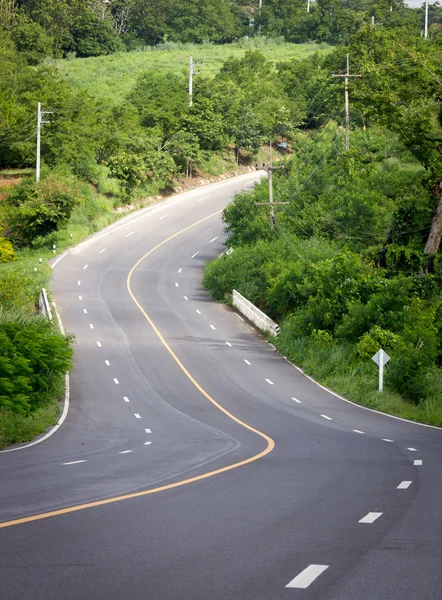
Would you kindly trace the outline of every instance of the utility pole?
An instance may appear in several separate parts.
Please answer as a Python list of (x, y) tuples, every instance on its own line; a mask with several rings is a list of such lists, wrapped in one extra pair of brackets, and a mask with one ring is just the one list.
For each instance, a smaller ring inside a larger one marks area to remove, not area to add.
[(37, 119), (37, 138), (36, 161), (36, 182), (38, 183), (40, 179), (40, 165), (41, 161), (40, 156), (41, 129), (41, 125), (50, 123), (46, 120), (43, 120), (42, 116), (48, 114), (53, 114), (53, 111), (41, 111), (41, 102), (38, 102), (37, 112), (38, 110)]
[(425, 17), (424, 34), (424, 38), (427, 39), (428, 37), (428, 0), (426, 0), (425, 5)]
[(193, 62), (193, 58), (194, 57), (190, 56), (189, 80), (189, 107), (192, 107), (193, 101), (193, 75), (200, 73), (194, 69), (194, 68), (203, 64), (200, 62), (197, 63)]
[(269, 194), (270, 221), (271, 224), (274, 225), (275, 221), (273, 203), (273, 188), (272, 175), (273, 171), (272, 156), (272, 142), (270, 141), (269, 164), (268, 174)]
[(348, 85), (348, 81), (350, 77), (361, 77), (361, 73), (357, 74), (351, 75), (349, 71), (349, 55), (348, 52), (346, 56), (347, 58), (347, 68), (345, 74), (336, 74), (332, 73), (333, 77), (344, 77), (345, 91), (344, 93), (345, 97), (345, 119), (346, 127), (345, 146), (345, 150), (348, 151), (350, 146), (349, 143), (350, 117), (349, 119), (349, 106)]
[(259, 9), (258, 13), (259, 21), (258, 32), (258, 36), (261, 36), (261, 22), (260, 22), (262, 7), (262, 0), (259, 0)]
[(269, 163), (268, 172), (268, 176), (269, 202), (256, 202), (255, 205), (258, 206), (268, 205), (270, 210), (270, 223), (273, 228), (275, 222), (274, 209), (274, 205), (286, 205), (290, 202), (273, 202), (273, 183), (272, 176), (274, 170), (279, 170), (283, 168), (283, 165), (281, 166), (274, 167), (272, 161), (272, 142), (270, 141)]
[(310, 0), (307, 0), (307, 13), (311, 12), (310, 11)]

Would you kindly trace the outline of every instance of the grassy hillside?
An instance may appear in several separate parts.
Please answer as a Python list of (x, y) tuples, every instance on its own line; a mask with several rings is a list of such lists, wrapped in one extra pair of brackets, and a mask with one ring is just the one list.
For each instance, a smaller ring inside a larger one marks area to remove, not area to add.
[(203, 63), (199, 68), (200, 74), (212, 76), (218, 72), (223, 62), (230, 57), (241, 58), (248, 49), (258, 48), (268, 59), (274, 63), (296, 59), (303, 59), (317, 52), (326, 53), (332, 49), (326, 44), (303, 44), (281, 43), (276, 41), (254, 38), (240, 43), (221, 45), (207, 44), (203, 45), (168, 43), (153, 47), (148, 46), (139, 51), (118, 53), (106, 56), (62, 60), (58, 62), (60, 68), (65, 75), (66, 81), (75, 88), (84, 88), (98, 98), (105, 98), (115, 103), (121, 102), (131, 90), (136, 79), (143, 72), (150, 69), (179, 72), (188, 69), (190, 55), (197, 62)]

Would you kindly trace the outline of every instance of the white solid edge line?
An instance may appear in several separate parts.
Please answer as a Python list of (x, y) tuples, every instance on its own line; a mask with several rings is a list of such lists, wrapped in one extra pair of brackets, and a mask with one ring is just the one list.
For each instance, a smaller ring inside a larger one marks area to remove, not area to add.
[(331, 420), (329, 421), (333, 420), (332, 418), (324, 414), (321, 414), (321, 417), (327, 420)]
[(298, 403), (302, 403), (300, 400), (294, 397), (291, 398), (291, 399)]
[(235, 313), (235, 314), (240, 320), (244, 321), (244, 318), (239, 315), (240, 314)]
[(291, 581), (284, 587), (288, 588), (292, 588), (305, 589), (311, 585), (330, 565), (321, 565), (311, 564), (300, 573)]
[(66, 256), (66, 252), (63, 252), (54, 262), (51, 266), (52, 269), (54, 269), (57, 264)]
[(423, 461), (419, 459), (418, 460), (414, 460), (414, 466), (421, 466), (423, 465)]
[(370, 524), (377, 520), (383, 513), (381, 512), (370, 512), (357, 522), (362, 523), (368, 523)]
[(325, 391), (330, 394), (347, 403), (352, 405), (360, 409), (378, 414), (382, 416), (405, 422), (414, 425), (421, 426), (438, 430), (442, 432), (442, 427), (421, 423), (404, 418), (393, 415), (367, 407), (361, 405), (351, 401), (319, 383), (315, 379), (310, 376), (305, 374), (302, 369), (284, 357), (290, 365), (317, 386)]
[(70, 465), (82, 463), (87, 462), (87, 460), (79, 460), (78, 461), (74, 461), (62, 463), (60, 464), (64, 465)]
[[(70, 397), (70, 382), (69, 373), (65, 373), (65, 389), (63, 411), (57, 423), (50, 431), (40, 438), (29, 443), (21, 446), (3, 450), (0, 450), (0, 453), (5, 453), (24, 449), (35, 445), (44, 441), (53, 435), (61, 426), (64, 422), (68, 414)], [(65, 335), (65, 331), (55, 302), (52, 303), (61, 334)]]
[(396, 489), (408, 489), (412, 483), (412, 481), (402, 481), (397, 487)]

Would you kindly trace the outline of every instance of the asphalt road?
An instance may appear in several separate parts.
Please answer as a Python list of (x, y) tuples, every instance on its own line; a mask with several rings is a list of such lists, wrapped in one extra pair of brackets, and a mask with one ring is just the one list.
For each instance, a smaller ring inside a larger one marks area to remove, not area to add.
[(223, 251), (223, 227), (218, 214), (236, 191), (252, 187), (259, 174), (254, 173), (175, 197), (124, 219), (70, 251), (55, 265), (52, 288), (65, 328), (76, 335), (76, 358), (71, 380), (70, 408), (66, 421), (54, 435), (33, 447), (0, 454), (0, 600), (173, 600), (286, 600), (439, 600), (442, 596), (442, 432), (368, 411), (337, 398), (311, 382), (272, 349), (259, 334), (229, 308), (212, 302), (201, 286), (203, 263)]

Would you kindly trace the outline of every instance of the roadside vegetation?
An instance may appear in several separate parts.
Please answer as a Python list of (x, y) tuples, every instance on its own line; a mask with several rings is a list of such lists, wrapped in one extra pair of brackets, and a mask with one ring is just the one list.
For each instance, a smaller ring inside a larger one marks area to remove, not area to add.
[[(310, 130), (299, 128), (292, 142), (293, 154), (286, 160), (283, 171), (274, 174), (274, 200), (288, 204), (275, 206), (274, 224), (269, 218), (269, 208), (255, 205), (268, 200), (268, 184), (263, 181), (254, 192), (239, 194), (223, 213), (231, 254), (207, 265), (204, 283), (219, 301), (228, 297), (235, 288), (281, 324), (281, 333), (275, 344), (283, 353), (315, 378), (356, 402), (394, 414), (432, 424), (442, 425), (442, 268), (439, 249), (442, 231), (442, 171), (440, 103), (442, 96), (440, 82), (439, 41), (424, 41), (403, 31), (394, 34), (367, 26), (354, 36), (347, 50), (353, 58), (353, 71), (364, 73), (364, 79), (351, 84), (353, 128), (350, 137), (350, 151), (345, 151), (342, 123), (342, 84), (327, 76), (337, 63), (345, 66), (345, 52), (339, 48), (321, 59), (315, 58), (287, 66), (284, 80), (296, 86), (297, 98), (303, 92), (311, 102)], [(385, 374), (386, 389), (381, 396), (377, 390), (377, 368), (371, 358), (381, 347), (392, 357)], [(309, 86), (300, 84), (308, 78)]]
[[(167, 195), (196, 181), (268, 162), (269, 141), (273, 142), (275, 163), (283, 161), (284, 169), (275, 174), (275, 199), (290, 204), (275, 208), (275, 222), (270, 225), (264, 208), (254, 204), (268, 199), (266, 183), (236, 199), (224, 214), (232, 255), (207, 267), (205, 283), (217, 298), (223, 299), (235, 287), (281, 322), (280, 349), (314, 375), (355, 400), (428, 422), (441, 424), (440, 228), (437, 209), (441, 204), (440, 103), (441, 8), (431, 6), (429, 40), (421, 39), (423, 11), (406, 7), (402, 2), (360, 1), (348, 6), (339, 1), (317, 0), (307, 14), (304, 0), (273, 0), (265, 3), (261, 12), (247, 2), (113, 0), (109, 3), (87, 0), (0, 0), (0, 317), (0, 446), (31, 438), (56, 419), (63, 375), (71, 363), (73, 340), (42, 321), (35, 306), (40, 289), (50, 285), (49, 257), (118, 219), (129, 204), (133, 208), (147, 198)], [(344, 120), (342, 78), (329, 76), (346, 69), (345, 53), (350, 52), (352, 72), (365, 75), (351, 80), (351, 150), (343, 151)], [(369, 354), (381, 345), (391, 356), (385, 394), (379, 398)], [(36, 143), (36, 109), (39, 101), (43, 111), (40, 182), (35, 183)], [(191, 106), (188, 93), (189, 56), (197, 62)]]

